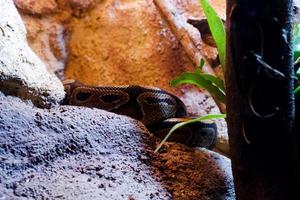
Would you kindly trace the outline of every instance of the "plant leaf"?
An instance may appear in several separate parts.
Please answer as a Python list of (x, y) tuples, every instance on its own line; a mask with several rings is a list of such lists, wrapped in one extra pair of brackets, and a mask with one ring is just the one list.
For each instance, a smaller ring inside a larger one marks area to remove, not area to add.
[(298, 86), (294, 91), (295, 96), (297, 99), (300, 95), (300, 86)]
[(200, 0), (201, 5), (207, 19), (208, 24), (213, 37), (216, 43), (217, 48), (219, 55), (220, 62), (223, 69), (223, 71), (225, 67), (226, 47), (226, 34), (223, 22), (214, 9), (207, 0)]
[(180, 76), (171, 81), (171, 85), (173, 86), (177, 86), (183, 84), (192, 84), (204, 89), (206, 89), (210, 94), (215, 96), (220, 102), (225, 103), (225, 92), (210, 80), (208, 80), (206, 79), (210, 76), (206, 76), (206, 74), (201, 73), (197, 73), (185, 72), (187, 73), (182, 73)]
[(157, 147), (155, 150), (155, 153), (159, 151), (159, 150), (162, 146), (167, 140), (171, 135), (173, 132), (182, 127), (186, 125), (200, 121), (210, 120), (211, 119), (226, 118), (226, 114), (211, 114), (204, 116), (194, 119), (189, 120), (184, 122), (181, 122), (173, 126), (166, 136)]
[(210, 74), (202, 73), (201, 72), (201, 76), (207, 80), (208, 80), (215, 84), (220, 90), (225, 91), (224, 81), (220, 78)]
[(294, 61), (296, 61), (300, 56), (300, 24), (296, 24), (294, 27), (293, 34), (293, 45), (294, 57)]
[(202, 73), (203, 66), (205, 65), (205, 60), (202, 58), (201, 57), (200, 62), (198, 68), (196, 68), (195, 72), (200, 73)]
[(300, 67), (296, 72), (296, 76), (299, 80), (300, 78)]
[(199, 66), (199, 68), (202, 72), (202, 69), (205, 64), (205, 62), (203, 58), (201, 58)]

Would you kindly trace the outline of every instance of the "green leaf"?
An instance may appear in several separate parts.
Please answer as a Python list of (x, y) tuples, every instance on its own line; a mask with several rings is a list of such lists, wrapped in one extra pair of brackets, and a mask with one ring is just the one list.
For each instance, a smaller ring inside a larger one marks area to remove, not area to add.
[(300, 56), (300, 24), (296, 24), (294, 27), (293, 32), (293, 45), (294, 57), (294, 61), (296, 61)]
[(171, 135), (173, 132), (182, 127), (189, 124), (201, 121), (209, 120), (211, 119), (226, 118), (226, 114), (210, 114), (208, 115), (194, 119), (189, 120), (184, 122), (179, 123), (173, 126), (166, 136), (157, 147), (155, 150), (155, 153), (159, 151), (159, 150), (162, 146), (167, 140)]
[(299, 80), (300, 78), (300, 67), (296, 72), (296, 76)]
[(226, 47), (226, 34), (223, 22), (214, 9), (208, 2), (207, 0), (200, 0), (201, 5), (207, 19), (210, 30), (214, 39), (216, 43), (217, 48), (219, 55), (220, 62), (223, 69), (223, 71), (225, 67)]
[(218, 83), (214, 83), (212, 80), (216, 78), (212, 78), (211, 75), (209, 75), (201, 73), (197, 73), (185, 72), (187, 73), (183, 73), (178, 77), (171, 81), (171, 85), (173, 86), (177, 86), (183, 84), (192, 84), (204, 89), (206, 89), (209, 93), (217, 98), (220, 102), (225, 103), (225, 93), (223, 89), (221, 89), (225, 87), (224, 86), (220, 87), (218, 87), (220, 81), (218, 80), (213, 80)]
[(294, 93), (296, 98), (300, 97), (300, 86), (298, 86), (294, 91)]
[(207, 80), (208, 80), (215, 84), (220, 90), (225, 91), (224, 81), (220, 78), (210, 74), (202, 73), (201, 72), (201, 76)]
[(199, 66), (200, 71), (202, 71), (202, 69), (205, 64), (205, 62), (203, 58), (201, 58)]

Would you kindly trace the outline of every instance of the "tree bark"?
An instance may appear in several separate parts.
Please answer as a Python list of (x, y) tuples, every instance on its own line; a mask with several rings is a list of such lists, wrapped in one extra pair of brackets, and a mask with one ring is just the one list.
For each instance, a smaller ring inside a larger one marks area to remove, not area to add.
[(300, 199), (296, 189), (299, 178), (297, 170), (299, 159), (295, 128), (295, 107), (293, 91), (293, 79), (294, 75), (291, 39), (292, 35), (292, 0), (227, 0), (227, 56), (226, 79), (226, 87), (228, 122), (232, 163), (237, 199), (248, 200)]

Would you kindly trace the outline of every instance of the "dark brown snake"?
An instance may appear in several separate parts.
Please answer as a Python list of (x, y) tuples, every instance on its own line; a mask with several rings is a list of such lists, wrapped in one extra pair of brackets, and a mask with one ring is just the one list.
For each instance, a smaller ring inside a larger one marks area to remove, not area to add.
[[(96, 108), (131, 117), (140, 121), (147, 127), (150, 132), (163, 139), (172, 126), (179, 122), (186, 121), (187, 112), (184, 103), (176, 96), (158, 88), (137, 86), (133, 85), (129, 86), (105, 86), (95, 87), (84, 85), (78, 81), (70, 80), (65, 80), (64, 83), (65, 90), (67, 95), (64, 101), (65, 105), (82, 106)], [(199, 122), (197, 123), (191, 124), (174, 132), (168, 141), (172, 141), (182, 143), (189, 146), (196, 146), (208, 148), (212, 148), (214, 146), (217, 134), (217, 129), (215, 123), (205, 123)]]

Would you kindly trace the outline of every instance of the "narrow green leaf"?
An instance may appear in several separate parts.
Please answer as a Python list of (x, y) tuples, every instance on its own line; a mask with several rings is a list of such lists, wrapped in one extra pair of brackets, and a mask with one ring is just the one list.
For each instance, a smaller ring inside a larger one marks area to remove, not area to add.
[(205, 65), (205, 62), (203, 58), (201, 58), (200, 61), (198, 68), (196, 68), (195, 72), (198, 73), (202, 73), (203, 66)]
[(159, 150), (162, 146), (167, 140), (171, 135), (173, 132), (182, 127), (189, 124), (201, 121), (209, 120), (211, 119), (226, 118), (226, 114), (210, 114), (208, 115), (194, 119), (189, 120), (184, 122), (179, 123), (173, 126), (166, 136), (157, 147), (155, 150), (155, 153), (159, 151)]
[(202, 72), (202, 69), (205, 64), (205, 62), (203, 58), (201, 58), (199, 66), (199, 68)]
[(300, 67), (296, 72), (296, 76), (299, 80), (300, 78)]
[(300, 56), (300, 24), (296, 24), (294, 27), (293, 34), (293, 45), (294, 57), (294, 61), (296, 61)]
[(210, 74), (202, 73), (201, 76), (207, 80), (208, 80), (215, 84), (220, 90), (225, 91), (224, 81), (220, 78)]
[(294, 91), (294, 93), (296, 98), (300, 97), (300, 86), (298, 86)]
[(214, 9), (208, 2), (207, 0), (200, 0), (201, 5), (207, 19), (210, 30), (214, 39), (215, 40), (219, 55), (220, 62), (223, 69), (223, 71), (225, 67), (226, 47), (226, 34), (223, 22)]
[(209, 76), (203, 75), (205, 74), (187, 72), (185, 73), (183, 73), (178, 77), (171, 81), (171, 85), (173, 86), (177, 86), (183, 84), (192, 84), (204, 89), (205, 89), (212, 95), (217, 98), (220, 102), (225, 103), (225, 93), (222, 89), (217, 86), (210, 80), (205, 79)]

